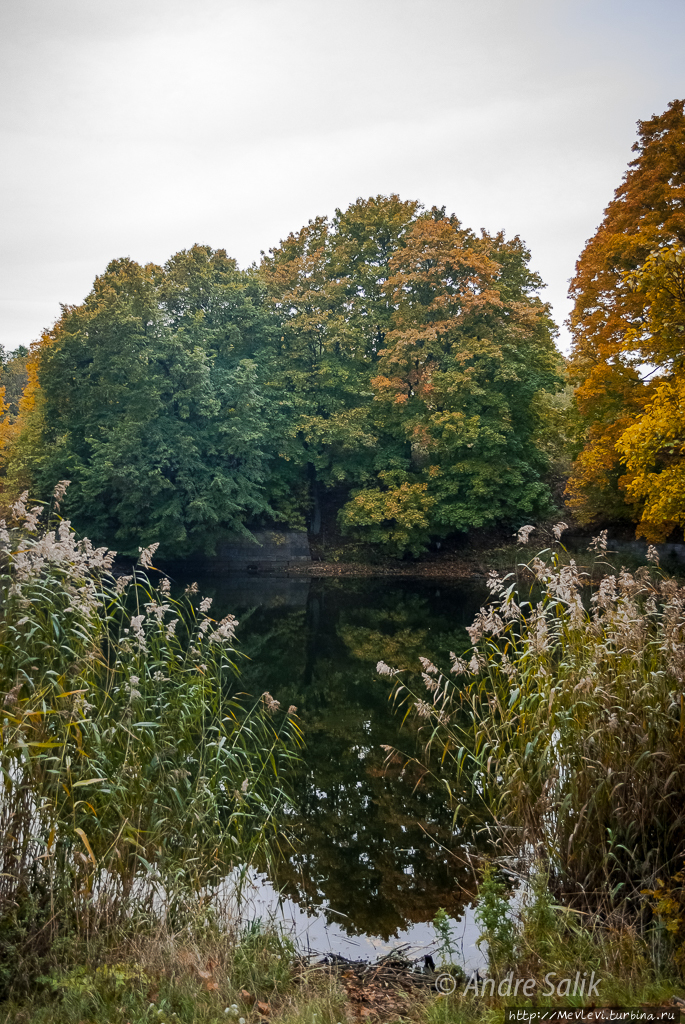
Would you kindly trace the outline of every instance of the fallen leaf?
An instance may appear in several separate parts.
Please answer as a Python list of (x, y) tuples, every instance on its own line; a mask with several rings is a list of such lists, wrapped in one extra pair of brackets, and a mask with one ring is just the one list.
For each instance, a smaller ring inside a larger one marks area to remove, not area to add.
[(240, 990), (240, 999), (244, 1002), (250, 1006), (254, 1004), (255, 1000), (255, 996), (245, 989)]
[(261, 1001), (258, 1001), (256, 1005), (259, 1012), (264, 1016), (269, 1016), (270, 1012), (269, 1004)]

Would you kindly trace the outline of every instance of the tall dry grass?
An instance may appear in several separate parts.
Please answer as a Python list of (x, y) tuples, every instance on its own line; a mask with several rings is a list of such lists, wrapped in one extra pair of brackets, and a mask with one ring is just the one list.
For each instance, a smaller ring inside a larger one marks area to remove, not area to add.
[(382, 662), (378, 672), (393, 677), (397, 699), (421, 722), (427, 754), (454, 804), (457, 818), (475, 807), (482, 823), (492, 830), (502, 854), (528, 861), (543, 859), (554, 892), (579, 907), (644, 914), (647, 903), (641, 891), (675, 875), (685, 859), (685, 590), (675, 581), (647, 568), (607, 575), (593, 588), (574, 560), (563, 566), (554, 550), (527, 563), (535, 583), (526, 601), (515, 577), (490, 576), (491, 603), (480, 611), (469, 631), (474, 648), (464, 657), (453, 656), (448, 672), (425, 660), (421, 690)]
[(219, 622), (211, 618), (211, 602), (191, 591), (177, 601), (171, 597), (168, 582), (155, 589), (146, 577), (155, 548), (143, 551), (135, 574), (117, 579), (112, 576), (113, 554), (75, 537), (69, 523), (39, 506), (27, 509), (24, 498), (14, 506), (15, 525), (0, 524), (2, 571), (0, 578), (0, 908), (0, 989), (15, 980), (30, 951), (47, 947), (61, 934), (87, 939), (112, 929), (163, 919), (171, 932), (212, 914), (212, 893), (231, 869), (269, 855), (282, 836), (286, 775), (302, 739), (293, 711), (285, 714), (268, 692), (258, 699), (238, 694), (239, 675), (234, 644), (236, 622), (231, 615)]

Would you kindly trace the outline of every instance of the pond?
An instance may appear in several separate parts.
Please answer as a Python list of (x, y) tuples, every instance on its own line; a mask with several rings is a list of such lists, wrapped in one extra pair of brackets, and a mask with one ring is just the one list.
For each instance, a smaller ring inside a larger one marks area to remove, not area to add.
[(428, 943), (434, 935), (429, 924), (441, 906), (462, 926), (467, 963), (478, 959), (470, 912), (475, 877), (467, 854), (475, 845), (474, 837), (456, 833), (443, 786), (399, 755), (387, 760), (384, 744), (411, 756), (419, 751), (415, 728), (403, 724), (391, 701), (388, 679), (376, 676), (377, 661), (412, 671), (419, 670), (419, 655), (448, 667), (450, 651), (461, 652), (470, 645), (466, 629), (486, 595), (484, 585), (461, 581), (396, 579), (315, 579), (288, 575), (252, 576), (246, 574), (198, 577), (201, 594), (213, 597), (212, 614), (218, 618), (230, 611), (239, 618), (239, 648), (250, 658), (241, 662), (242, 688), (258, 695), (267, 690), (286, 707), (296, 704), (306, 738), (305, 761), (295, 779), (295, 833), (298, 841), (270, 880), (263, 879), (254, 893), (255, 913), (262, 914), (273, 901), (273, 886), (284, 895), (285, 912), (313, 948), (356, 949), (358, 955), (407, 941), (416, 946)]

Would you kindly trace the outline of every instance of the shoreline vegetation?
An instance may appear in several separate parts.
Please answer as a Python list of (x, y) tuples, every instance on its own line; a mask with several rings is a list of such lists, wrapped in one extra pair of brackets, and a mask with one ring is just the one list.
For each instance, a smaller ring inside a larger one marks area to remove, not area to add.
[[(454, 214), (393, 195), (361, 198), (332, 217), (314, 217), (245, 271), (223, 250), (195, 244), (158, 265), (117, 258), (29, 349), (3, 355), (0, 389), (0, 664), (0, 1024), (339, 1024), (366, 1019), (393, 1024), (500, 1024), (505, 1005), (685, 1005), (685, 594), (680, 567), (652, 546), (680, 538), (685, 525), (683, 410), (685, 403), (685, 100), (639, 125), (634, 157), (575, 269), (570, 359), (557, 351), (555, 325), (522, 239), (466, 229)], [(376, 685), (386, 686), (411, 750), (383, 747), (392, 763), (432, 777), (455, 834), (466, 825), (490, 851), (468, 860), (491, 995), (463, 975), (448, 915), (437, 911), (433, 957), (416, 964), (401, 951), (381, 964), (311, 963), (274, 921), (240, 921), (230, 904), (248, 865), (268, 866), (291, 841), (290, 775), (306, 761), (306, 722), (266, 689), (255, 697), (240, 691), (241, 654), (232, 614), (217, 622), (196, 586), (178, 597), (162, 572), (152, 585), (153, 558), (182, 558), (275, 524), (309, 533), (316, 560), (289, 575), (484, 579), (491, 595), (445, 665), (423, 658), (421, 672), (378, 661)], [(608, 530), (645, 539), (648, 552), (611, 551)], [(567, 524), (588, 530), (587, 543), (561, 544)], [(136, 568), (113, 575), (113, 547)]]
[(111, 944), (118, 936), (145, 935), (162, 925), (172, 934), (198, 923), (211, 924), (217, 898), (232, 873), (254, 864), (266, 865), (286, 839), (287, 773), (302, 747), (295, 707), (285, 711), (267, 691), (256, 698), (240, 692), (234, 616), (217, 621), (210, 616), (211, 602), (190, 585), (179, 600), (171, 596), (168, 579), (155, 589), (148, 580), (156, 545), (142, 551), (135, 572), (115, 579), (111, 573), (114, 554), (77, 537), (58, 511), (69, 482), (59, 483), (51, 507), (26, 505), (26, 494), (13, 507), (13, 523), (0, 523), (1, 560), (0, 675), (2, 690), (0, 741), (0, 997), (28, 995), (41, 988), (47, 962), (59, 969), (61, 952)]
[[(288, 564), (287, 569), (273, 571), (316, 578), (335, 577), (379, 577), (486, 579), (492, 571), (511, 572), (525, 579), (529, 575), (527, 551), (516, 541), (515, 536), (510, 539), (496, 538), (481, 540), (470, 546), (462, 545), (452, 549), (446, 544), (444, 550), (426, 552), (414, 559), (401, 561), (379, 557), (376, 552), (343, 545), (326, 549), (317, 546), (312, 562), (299, 564), (294, 562)], [(633, 568), (651, 564), (649, 550), (658, 552), (664, 545), (628, 544), (623, 539), (615, 541), (606, 534), (606, 549), (599, 553), (593, 546), (594, 539), (591, 533), (574, 529), (573, 547), (556, 553), (564, 565), (574, 561), (591, 579), (600, 578), (608, 572), (620, 572), (622, 568)], [(538, 524), (532, 537), (541, 551), (554, 545), (553, 524)], [(685, 556), (682, 560), (669, 555), (667, 546), (662, 560), (674, 576), (681, 576), (685, 571)], [(255, 575), (268, 575), (270, 570), (262, 569)]]
[[(370, 564), (366, 562), (315, 562), (309, 565), (291, 565), (285, 570), (274, 570), (275, 573), (306, 576), (315, 578), (336, 577), (367, 577), (371, 578), (394, 577), (436, 579), (444, 578), (463, 579), (486, 579), (492, 570), (518, 572), (524, 581), (530, 575), (526, 561), (519, 561), (520, 550), (513, 546), (490, 551), (477, 552), (470, 556), (440, 556), (407, 564), (392, 562), (385, 564)], [(583, 555), (569, 555), (591, 579), (599, 579), (608, 572), (620, 572), (626, 565), (637, 566), (647, 564), (647, 559), (608, 551), (600, 558), (585, 559)], [(258, 575), (268, 576), (270, 572), (263, 570)]]
[[(603, 576), (587, 609), (580, 596), (586, 582), (558, 543), (549, 560), (529, 559), (541, 597), (526, 605), (514, 583), (490, 570), (492, 600), (469, 629), (473, 650), (456, 656), (446, 675), (426, 662), (419, 693), (382, 662), (377, 668), (424, 736), (423, 766), (434, 773), (442, 762), (445, 792), (460, 828), (460, 806), (475, 808), (492, 841), (492, 856), (473, 856), (480, 883), (476, 906), (493, 992), (476, 992), (460, 966), (448, 917), (436, 915), (433, 963), (414, 962), (404, 949), (375, 965), (306, 958), (274, 921), (239, 921), (231, 907), (230, 867), (259, 862), (287, 841), (288, 766), (299, 754), (300, 730), (294, 707), (284, 713), (271, 693), (250, 704), (236, 692), (239, 656), (233, 618), (213, 621), (209, 602), (191, 588), (181, 602), (171, 599), (167, 584), (153, 589), (144, 575), (116, 580), (110, 574), (112, 555), (76, 538), (57, 510), (67, 484), (60, 485), (47, 525), (43, 506), (15, 503), (16, 526), (3, 528), (2, 735), (3, 809), (0, 942), (3, 991), (0, 1020), (33, 1024), (143, 1024), (212, 1024), (227, 1019), (248, 1024), (331, 1024), (358, 1019), (435, 1024), (499, 1020), (504, 1005), (585, 1004), (574, 978), (601, 979), (598, 1004), (669, 1005), (683, 994), (685, 950), (685, 878), (678, 862), (683, 841), (683, 709), (671, 689), (685, 666), (685, 591), (655, 567)], [(535, 981), (535, 990), (509, 995), (514, 975)], [(153, 549), (140, 558), (142, 571), (152, 570)], [(607, 540), (600, 536), (594, 546), (600, 560)], [(518, 533), (521, 545), (531, 538), (528, 526)]]

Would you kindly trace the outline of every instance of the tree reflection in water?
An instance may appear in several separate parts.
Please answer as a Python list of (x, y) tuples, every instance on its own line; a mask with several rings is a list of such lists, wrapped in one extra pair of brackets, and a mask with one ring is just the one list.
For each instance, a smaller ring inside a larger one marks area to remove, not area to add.
[(245, 689), (258, 694), (267, 689), (285, 705), (298, 706), (306, 738), (305, 762), (296, 779), (295, 833), (300, 841), (280, 865), (275, 882), (287, 896), (311, 908), (320, 907), (329, 919), (343, 924), (348, 933), (376, 935), (386, 939), (414, 923), (430, 921), (441, 906), (457, 919), (470, 901), (474, 878), (467, 854), (479, 845), (476, 836), (455, 832), (443, 785), (396, 755), (387, 763), (382, 745), (391, 745), (411, 754), (418, 750), (416, 734), (392, 709), (387, 679), (375, 676), (377, 660), (418, 672), (420, 655), (447, 666), (450, 651), (462, 652), (469, 645), (466, 630), (484, 597), (484, 588), (472, 584), (400, 580), (291, 580), (263, 578), (238, 580), (233, 578), (199, 580), (202, 594), (214, 596), (213, 614), (237, 613), (241, 650), (252, 659), (241, 664)]

